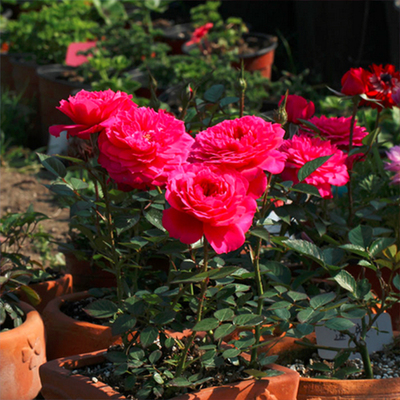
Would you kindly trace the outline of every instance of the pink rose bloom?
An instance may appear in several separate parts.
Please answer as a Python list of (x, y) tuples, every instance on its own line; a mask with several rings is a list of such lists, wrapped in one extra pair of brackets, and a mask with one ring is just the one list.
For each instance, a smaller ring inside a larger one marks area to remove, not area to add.
[(387, 156), (391, 162), (385, 163), (385, 169), (393, 172), (396, 174), (391, 178), (392, 180), (392, 184), (400, 184), (400, 145), (396, 146), (394, 146), (387, 152)]
[(113, 124), (108, 127), (100, 134), (98, 141), (100, 153), (98, 161), (108, 172), (111, 178), (121, 185), (121, 188), (126, 187), (142, 189), (165, 185), (170, 171), (185, 162), (191, 146), (194, 140), (185, 130), (184, 123), (163, 110), (157, 112), (150, 108), (142, 107), (119, 112), (115, 118)]
[[(286, 105), (286, 109), (288, 121), (295, 124), (299, 124), (298, 118), (299, 119), (309, 120), (313, 116), (315, 112), (315, 107), (313, 102), (306, 99), (301, 96), (295, 95), (288, 95)], [(279, 107), (284, 100), (285, 96), (282, 96), (279, 105)]]
[(285, 163), (285, 156), (277, 150), (283, 142), (284, 131), (279, 124), (273, 124), (255, 116), (247, 116), (233, 120), (226, 120), (197, 134), (188, 159), (190, 163), (202, 162), (209, 165), (214, 164), (223, 165), (235, 169), (243, 174), (250, 183), (250, 191), (255, 198), (261, 197), (266, 187), (267, 181), (263, 171), (267, 171), (273, 174), (278, 174), (283, 170)]
[(69, 117), (75, 124), (73, 125), (55, 125), (50, 127), (49, 131), (51, 135), (58, 137), (62, 131), (67, 131), (68, 137), (73, 136), (77, 136), (83, 139), (90, 139), (91, 134), (99, 132), (110, 122), (109, 120), (118, 109), (126, 110), (133, 107), (138, 107), (131, 100), (132, 96), (120, 91), (114, 92), (110, 89), (105, 91), (89, 92), (83, 89), (74, 96), (69, 96), (68, 101), (62, 100), (57, 108)]
[(346, 165), (346, 155), (335, 146), (328, 141), (321, 140), (320, 138), (312, 138), (305, 136), (294, 136), (293, 138), (285, 141), (280, 150), (288, 155), (285, 168), (281, 175), (282, 180), (289, 180), (298, 183), (298, 171), (308, 162), (323, 156), (334, 155), (304, 180), (305, 183), (315, 186), (323, 198), (332, 198), (331, 185), (342, 186), (348, 182), (349, 178), (348, 171)]
[(223, 167), (198, 163), (196, 164), (186, 164), (178, 168), (171, 173), (167, 184), (166, 199), (171, 207), (164, 210), (162, 223), (171, 236), (187, 244), (191, 244), (201, 239), (204, 235), (213, 248), (218, 254), (227, 253), (237, 249), (245, 243), (245, 234), (252, 224), (253, 218), (257, 208), (256, 200), (248, 195), (248, 181), (237, 171)]
[[(349, 151), (350, 129), (352, 117), (344, 118), (346, 117), (327, 117), (322, 115), (321, 117), (314, 117), (309, 120), (309, 122), (315, 125), (320, 131), (318, 135), (325, 139), (330, 140), (332, 144), (339, 148), (341, 151)], [(368, 135), (365, 127), (357, 126), (355, 120), (353, 131), (353, 147), (358, 146), (362, 146), (362, 141), (364, 137)], [(299, 129), (299, 134), (309, 134), (316, 135), (316, 133), (306, 128)]]
[(193, 44), (199, 43), (204, 36), (208, 34), (209, 30), (213, 27), (213, 23), (210, 22), (196, 29), (195, 30), (192, 35), (191, 40), (186, 43), (187, 46), (189, 46)]
[(352, 68), (345, 73), (341, 80), (342, 89), (341, 90), (342, 93), (348, 96), (353, 96), (366, 93), (368, 80), (370, 73), (362, 68)]

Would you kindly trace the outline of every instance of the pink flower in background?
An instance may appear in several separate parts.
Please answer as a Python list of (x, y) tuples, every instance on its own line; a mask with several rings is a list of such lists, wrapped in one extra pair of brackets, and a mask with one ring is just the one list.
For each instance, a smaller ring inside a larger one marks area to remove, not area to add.
[(251, 226), (257, 206), (255, 199), (248, 195), (248, 181), (238, 172), (232, 169), (199, 163), (194, 164), (186, 164), (178, 168), (171, 173), (167, 184), (166, 199), (171, 207), (164, 210), (162, 223), (171, 236), (187, 244), (195, 243), (204, 235), (213, 248), (218, 254), (226, 253), (237, 249), (245, 243), (245, 234)]
[(213, 23), (210, 22), (196, 29), (195, 30), (192, 35), (191, 39), (185, 44), (188, 46), (192, 45), (193, 44), (199, 43), (203, 37), (207, 35), (210, 29), (213, 28)]
[[(306, 99), (301, 96), (295, 95), (288, 95), (286, 105), (286, 109), (288, 121), (295, 124), (299, 124), (298, 118), (299, 119), (309, 120), (313, 116), (315, 112), (315, 107), (313, 102)], [(278, 106), (280, 106), (284, 100), (285, 96), (282, 96)]]
[(136, 188), (141, 189), (152, 188), (165, 185), (169, 174), (173, 169), (185, 162), (191, 146), (194, 140), (185, 130), (184, 123), (162, 110), (157, 112), (150, 108), (142, 107), (140, 108), (132, 108), (128, 111), (119, 112), (115, 118), (113, 124), (105, 129), (100, 135), (98, 140), (100, 153), (98, 161), (108, 172), (111, 178), (121, 185), (121, 188)]
[(67, 131), (68, 137), (73, 136), (77, 136), (83, 139), (89, 139), (91, 134), (99, 132), (110, 122), (109, 120), (118, 109), (127, 110), (137, 106), (131, 100), (132, 96), (120, 91), (116, 92), (109, 89), (105, 91), (89, 92), (83, 89), (74, 96), (69, 96), (68, 100), (61, 100), (60, 105), (58, 109), (69, 117), (75, 124), (73, 125), (55, 125), (50, 127), (49, 131), (51, 135), (58, 137), (62, 131)]
[[(320, 131), (319, 135), (307, 127), (299, 130), (299, 134), (318, 135), (324, 139), (330, 140), (331, 143), (343, 151), (348, 151), (349, 149), (351, 117), (346, 118), (344, 117), (327, 117), (323, 115), (320, 117), (314, 117), (309, 120), (309, 122), (316, 126)], [(357, 126), (354, 122), (352, 146), (362, 146), (362, 141), (364, 137), (368, 135), (365, 127)]]
[(392, 92), (392, 100), (398, 108), (399, 106), (400, 108), (400, 87), (394, 92)]
[(362, 68), (352, 68), (345, 73), (341, 80), (342, 89), (341, 90), (342, 93), (348, 96), (353, 96), (366, 93), (368, 80), (371, 74), (370, 72), (365, 70)]
[(391, 178), (392, 180), (392, 184), (400, 184), (400, 145), (396, 146), (393, 146), (387, 153), (387, 157), (389, 158), (390, 162), (385, 163), (385, 168), (386, 170), (394, 172), (396, 174)]
[(342, 186), (348, 182), (349, 178), (348, 171), (346, 165), (346, 155), (329, 142), (317, 138), (313, 138), (305, 136), (294, 136), (293, 138), (285, 141), (280, 150), (287, 154), (287, 158), (285, 168), (281, 175), (282, 180), (289, 180), (298, 183), (298, 171), (308, 162), (323, 156), (334, 155), (304, 180), (305, 183), (315, 186), (323, 198), (332, 198), (331, 185)]
[(233, 120), (226, 120), (197, 134), (187, 161), (193, 163), (201, 162), (208, 165), (215, 164), (233, 168), (242, 173), (250, 183), (250, 191), (255, 198), (261, 197), (266, 187), (267, 181), (263, 171), (267, 171), (273, 174), (278, 174), (283, 170), (285, 163), (285, 156), (277, 150), (283, 142), (284, 131), (279, 124), (273, 124), (255, 116), (247, 116)]
[(400, 88), (400, 72), (395, 70), (395, 66), (390, 64), (385, 66), (372, 64), (374, 65), (370, 66), (371, 73), (368, 79), (368, 85), (366, 93), (368, 97), (379, 101), (382, 105), (382, 107), (372, 102), (364, 100), (360, 103), (363, 105), (367, 105), (371, 107), (380, 109), (385, 108), (391, 108), (396, 105), (392, 97), (392, 93), (396, 93)]

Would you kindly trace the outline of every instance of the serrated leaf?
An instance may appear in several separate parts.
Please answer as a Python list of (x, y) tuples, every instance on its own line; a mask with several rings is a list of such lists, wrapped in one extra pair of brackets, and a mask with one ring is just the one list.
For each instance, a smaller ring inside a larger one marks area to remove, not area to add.
[(241, 352), (241, 351), (242, 350), (233, 348), (231, 349), (225, 350), (222, 354), (222, 355), (225, 359), (237, 357)]
[(347, 319), (336, 317), (338, 318), (333, 318), (325, 322), (325, 326), (330, 329), (335, 330), (341, 331), (348, 330), (355, 326), (355, 324), (351, 321)]
[(353, 276), (346, 271), (345, 270), (341, 270), (340, 272), (336, 274), (333, 278), (341, 287), (347, 290), (353, 294), (356, 289), (356, 282)]
[(64, 165), (57, 157), (53, 156), (46, 155), (41, 153), (37, 153), (39, 159), (42, 164), (47, 170), (53, 174), (58, 177), (64, 178), (65, 177), (67, 173), (66, 168)]
[(299, 292), (292, 291), (288, 291), (287, 294), (294, 302), (301, 300), (304, 300), (308, 298), (307, 294)]
[(218, 319), (220, 322), (225, 321), (232, 320), (234, 316), (235, 315), (233, 310), (229, 308), (225, 308), (225, 309), (218, 310), (215, 312), (214, 313), (214, 317)]
[(162, 211), (158, 210), (154, 208), (150, 208), (149, 211), (145, 212), (144, 214), (147, 221), (157, 228), (165, 232), (166, 231), (162, 224)]
[(96, 318), (110, 318), (116, 314), (118, 310), (118, 306), (116, 304), (109, 300), (105, 299), (100, 299), (95, 301), (94, 301), (86, 306), (83, 310), (89, 315)]
[(373, 237), (373, 230), (371, 226), (365, 225), (360, 225), (350, 231), (348, 235), (349, 236), (349, 240), (353, 245), (362, 247), (365, 251), (370, 245)]
[(232, 333), (236, 330), (236, 327), (234, 325), (230, 324), (222, 324), (215, 330), (214, 335), (214, 339), (217, 340), (223, 338)]
[(223, 94), (225, 90), (225, 87), (221, 84), (217, 84), (212, 86), (204, 93), (204, 99), (209, 102), (214, 103), (215, 103), (220, 99)]
[(205, 318), (199, 322), (193, 327), (193, 331), (207, 331), (212, 330), (218, 327), (219, 326), (219, 322), (217, 319), (213, 318)]
[(310, 302), (310, 306), (314, 309), (316, 309), (323, 306), (324, 305), (331, 302), (336, 298), (336, 294), (333, 292), (327, 292), (329, 293), (324, 293), (316, 296), (311, 299)]
[(264, 320), (263, 316), (258, 315), (254, 314), (241, 314), (243, 315), (239, 315), (234, 318), (233, 323), (237, 326), (248, 326), (252, 327), (261, 324)]
[(250, 230), (249, 233), (254, 236), (261, 238), (267, 241), (267, 243), (270, 239), (271, 234), (264, 228), (262, 227), (257, 227), (255, 228)]
[(321, 265), (325, 265), (324, 257), (322, 251), (314, 244), (304, 240), (299, 240), (294, 239), (288, 240), (282, 242), (291, 249), (296, 251), (301, 254), (309, 256), (312, 259), (317, 262)]
[(299, 182), (301, 182), (319, 168), (328, 160), (334, 155), (332, 153), (332, 155), (320, 157), (310, 161), (303, 165), (298, 172), (298, 178)]
[(121, 314), (123, 315), (119, 315), (112, 325), (112, 334), (115, 335), (119, 335), (127, 332), (132, 329), (134, 327), (136, 323), (136, 319), (135, 317), (128, 314)]
[(154, 327), (148, 326), (150, 327), (147, 327), (141, 332), (140, 337), (140, 341), (143, 346), (143, 347), (147, 347), (154, 343), (157, 340), (159, 331)]

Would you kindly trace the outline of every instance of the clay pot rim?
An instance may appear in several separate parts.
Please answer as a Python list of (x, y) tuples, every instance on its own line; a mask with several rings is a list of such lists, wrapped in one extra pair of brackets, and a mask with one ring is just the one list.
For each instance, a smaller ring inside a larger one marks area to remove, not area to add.
[(300, 382), (312, 384), (324, 384), (329, 383), (330, 385), (341, 386), (345, 385), (351, 386), (356, 383), (359, 384), (372, 384), (370, 383), (376, 384), (381, 383), (388, 381), (393, 382), (393, 380), (397, 380), (396, 383), (400, 386), (400, 377), (381, 379), (327, 379), (309, 378), (305, 378), (301, 377)]
[(72, 301), (77, 300), (84, 299), (91, 296), (88, 291), (83, 291), (60, 296), (55, 298), (49, 302), (43, 311), (43, 314), (49, 315), (57, 313), (60, 324), (70, 323), (72, 322), (79, 326), (86, 327), (90, 328), (91, 327), (102, 330), (107, 330), (111, 329), (109, 326), (101, 325), (85, 321), (79, 321), (72, 318), (63, 313), (60, 309), (61, 305), (66, 301)]
[(44, 281), (33, 282), (29, 285), (32, 287), (43, 286), (49, 286), (47, 285), (51, 282), (61, 283), (68, 280), (72, 279), (72, 275), (68, 273), (61, 272), (61, 276), (59, 278), (55, 279), (51, 279)]
[[(40, 370), (44, 369), (49, 370), (58, 370), (59, 373), (65, 377), (71, 376), (70, 370), (103, 362), (105, 358), (106, 349), (98, 351), (60, 358), (48, 362), (40, 367)], [(119, 395), (122, 397), (112, 397), (114, 398), (127, 399), (122, 394), (116, 391), (111, 387), (99, 381), (95, 383), (88, 377), (78, 374), (72, 375), (82, 382), (85, 382), (94, 386), (103, 391), (106, 389), (108, 396)], [(275, 364), (268, 364), (266, 367), (281, 371), (283, 371), (287, 377), (292, 377), (298, 379), (298, 373), (286, 367)], [(228, 388), (235, 385), (235, 383), (230, 383), (232, 384), (211, 387), (202, 389), (211, 391), (224, 387)], [(280, 378), (279, 377), (265, 377), (258, 380), (268, 381), (274, 378)], [(170, 400), (179, 400), (181, 395), (179, 395)], [(253, 381), (250, 378), (247, 382)], [(237, 381), (238, 383), (244, 381)], [(193, 392), (194, 395), (197, 392)]]
[(10, 329), (6, 331), (0, 332), (0, 334), (2, 337), (2, 341), (9, 339), (13, 339), (20, 331), (28, 329), (30, 325), (34, 324), (37, 319), (41, 319), (39, 312), (35, 308), (29, 304), (19, 300), (18, 304), (24, 313), (25, 315), (25, 319), (21, 325), (17, 327)]

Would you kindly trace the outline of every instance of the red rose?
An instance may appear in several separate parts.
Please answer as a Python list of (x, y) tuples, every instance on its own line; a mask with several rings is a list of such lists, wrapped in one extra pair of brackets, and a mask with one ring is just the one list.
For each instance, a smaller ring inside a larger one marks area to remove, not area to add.
[(342, 89), (341, 90), (342, 93), (349, 96), (353, 96), (366, 93), (367, 89), (368, 79), (371, 74), (367, 71), (362, 68), (352, 68), (345, 73), (341, 80)]
[(226, 253), (237, 249), (245, 243), (245, 234), (252, 224), (253, 218), (257, 208), (256, 200), (248, 194), (249, 183), (243, 175), (233, 169), (222, 166), (208, 165), (201, 163), (185, 164), (170, 173), (165, 197), (171, 207), (163, 211), (162, 224), (172, 237), (179, 239), (182, 243), (191, 244), (197, 242), (204, 235), (217, 254)]
[[(315, 112), (315, 107), (313, 102), (306, 99), (300, 96), (296, 95), (288, 95), (286, 105), (286, 109), (288, 121), (295, 124), (299, 123), (298, 119), (302, 119), (307, 120), (313, 116)], [(284, 101), (285, 96), (282, 96), (279, 105)]]
[(91, 134), (100, 132), (108, 124), (108, 120), (112, 117), (117, 110), (127, 110), (131, 108), (137, 107), (137, 105), (131, 101), (132, 96), (120, 91), (115, 92), (109, 89), (105, 91), (89, 92), (83, 89), (74, 96), (69, 96), (68, 101), (62, 99), (58, 109), (69, 117), (75, 124), (73, 125), (55, 125), (50, 127), (49, 131), (51, 135), (58, 137), (62, 131), (67, 131), (67, 136), (77, 136), (82, 139), (89, 139)]

